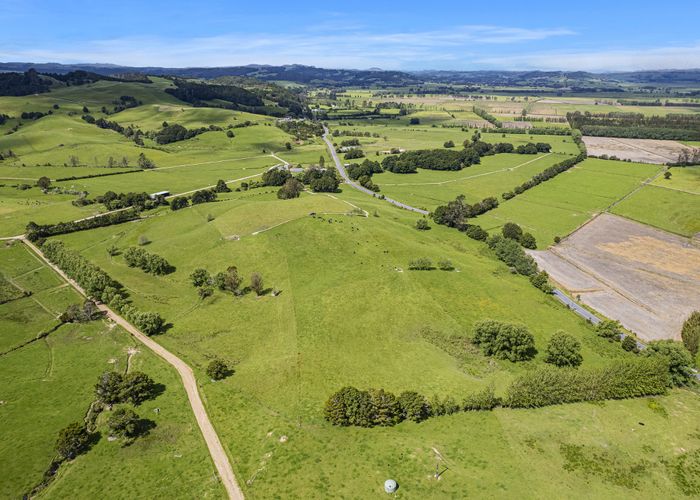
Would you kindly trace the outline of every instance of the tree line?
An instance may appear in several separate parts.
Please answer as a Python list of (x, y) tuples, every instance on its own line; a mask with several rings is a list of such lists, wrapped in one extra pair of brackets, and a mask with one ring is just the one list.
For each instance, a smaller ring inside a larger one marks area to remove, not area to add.
[(41, 249), (46, 258), (58, 267), (81, 286), (89, 297), (102, 302), (122, 314), (140, 330), (147, 335), (153, 335), (160, 332), (165, 323), (158, 313), (149, 311), (145, 312), (140, 311), (131, 305), (128, 300), (128, 295), (122, 285), (111, 277), (103, 270), (86, 259), (78, 252), (65, 248), (63, 242), (53, 240), (42, 243)]
[(599, 401), (609, 399), (622, 399), (665, 394), (670, 384), (667, 361), (659, 355), (641, 358), (617, 359), (605, 367), (584, 369), (560, 368), (545, 366), (529, 371), (515, 378), (507, 390), (505, 398), (496, 397), (492, 387), (467, 396), (460, 403), (452, 397), (428, 399), (415, 391), (406, 391), (397, 396), (383, 389), (360, 390), (351, 386), (345, 387), (332, 394), (326, 402), (323, 410), (325, 419), (333, 425), (367, 427), (395, 425), (405, 420), (420, 422), (432, 417), (451, 414), (463, 411), (488, 411), (497, 407), (512, 408), (532, 408), (585, 401)]
[(584, 135), (650, 139), (683, 140), (700, 140), (700, 117), (692, 114), (670, 114), (663, 116), (649, 116), (639, 113), (592, 113), (588, 112), (582, 113), (577, 111), (567, 113), (567, 118), (572, 128), (579, 129)]
[(36, 242), (48, 237), (63, 234), (86, 230), (118, 224), (134, 220), (139, 218), (139, 211), (135, 208), (129, 209), (75, 221), (61, 222), (54, 224), (39, 225), (32, 221), (27, 224), (26, 229), (26, 237), (31, 241)]

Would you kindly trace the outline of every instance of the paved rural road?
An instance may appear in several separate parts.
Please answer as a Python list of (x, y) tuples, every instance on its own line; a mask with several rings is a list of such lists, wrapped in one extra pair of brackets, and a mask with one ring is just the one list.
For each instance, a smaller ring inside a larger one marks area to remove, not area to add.
[[(209, 452), (230, 499), (235, 500), (243, 500), (244, 496), (237, 482), (227, 455), (213, 426), (210, 421), (198, 391), (195, 377), (191, 369), (186, 363), (140, 331), (104, 304), (99, 304), (99, 309), (105, 312), (108, 317), (118, 324), (144, 345), (175, 368), (180, 375), (197, 422), (207, 445)], [(49, 261), (37, 247), (23, 236), (20, 240), (82, 295), (87, 296), (85, 292), (76, 282), (71, 279), (59, 268)]]
[(557, 299), (577, 314), (590, 321), (595, 325), (601, 322), (601, 320), (586, 309), (582, 307), (572, 300), (565, 294), (561, 291), (555, 288), (553, 294)]
[[(343, 164), (340, 160), (331, 141), (328, 137), (329, 131), (324, 125), (324, 133), (323, 138), (334, 161), (336, 166), (342, 177), (345, 183), (358, 190), (373, 197), (377, 197), (376, 193), (362, 186), (350, 179)], [(398, 207), (425, 215), (429, 213), (428, 211), (408, 205), (393, 199), (384, 196), (384, 200)]]

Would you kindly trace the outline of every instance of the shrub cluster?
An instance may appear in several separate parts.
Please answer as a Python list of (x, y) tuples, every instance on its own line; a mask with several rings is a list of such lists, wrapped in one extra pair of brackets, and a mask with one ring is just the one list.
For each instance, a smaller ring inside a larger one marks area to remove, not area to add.
[(64, 323), (84, 323), (95, 320), (103, 316), (103, 312), (99, 310), (95, 302), (89, 299), (84, 302), (82, 306), (77, 304), (72, 304), (59, 316), (59, 320)]
[(170, 124), (165, 126), (153, 134), (153, 139), (159, 144), (167, 144), (189, 139), (210, 130), (209, 128), (203, 127), (195, 129), (188, 129), (181, 125), (177, 124)]
[(160, 205), (166, 205), (167, 203), (163, 197), (159, 197), (153, 199), (145, 192), (138, 193), (132, 192), (118, 194), (112, 191), (109, 191), (104, 194), (95, 198), (95, 201), (104, 205), (107, 210), (115, 210), (130, 207), (134, 207), (140, 210), (147, 210), (155, 208)]
[(338, 189), (340, 182), (336, 175), (335, 170), (312, 166), (306, 169), (299, 177), (302, 183), (309, 186), (314, 192), (338, 192)]
[(535, 249), (537, 245), (535, 238), (531, 233), (524, 233), (518, 224), (511, 222), (506, 222), (502, 229), (502, 235), (507, 238), (517, 241), (524, 247), (530, 249)]
[(480, 157), (479, 152), (469, 146), (463, 150), (441, 149), (406, 151), (397, 156), (388, 156), (384, 158), (381, 165), (383, 169), (395, 173), (414, 173), (419, 168), (434, 170), (448, 170), (457, 171), (480, 162)]
[(113, 371), (107, 371), (100, 375), (95, 386), (95, 395), (97, 400), (102, 403), (109, 405), (126, 402), (137, 405), (156, 396), (157, 385), (146, 373), (136, 371), (123, 375), (121, 373)]
[(130, 247), (125, 251), (124, 256), (126, 264), (130, 267), (137, 267), (148, 273), (156, 275), (164, 275), (174, 271), (174, 267), (168, 263), (166, 259), (156, 254), (150, 253), (142, 248), (134, 247)]
[(488, 319), (477, 322), (474, 327), (474, 335), (472, 341), (481, 348), (484, 354), (490, 356), (514, 362), (527, 360), (532, 358), (536, 352), (534, 340), (534, 337), (524, 325), (507, 323)]
[(212, 189), (206, 189), (200, 190), (192, 194), (190, 198), (192, 205), (211, 202), (216, 201), (217, 197), (217, 193)]
[(472, 205), (465, 203), (465, 195), (459, 195), (455, 200), (451, 201), (446, 205), (440, 205), (432, 212), (431, 216), (436, 223), (450, 227), (454, 227), (460, 230), (465, 230), (469, 227), (466, 221), (468, 218), (472, 218), (487, 212), (497, 207), (499, 203), (497, 199), (493, 197), (488, 197)]
[(61, 222), (54, 224), (40, 225), (33, 222), (29, 222), (26, 227), (26, 237), (31, 241), (37, 241), (43, 238), (58, 235), (118, 224), (133, 220), (138, 218), (138, 210), (134, 208), (75, 221)]
[(518, 273), (527, 276), (534, 276), (538, 269), (537, 265), (532, 257), (527, 255), (519, 243), (515, 240), (498, 235), (493, 235), (487, 239), (487, 244), (495, 253), (498, 258), (512, 268)]

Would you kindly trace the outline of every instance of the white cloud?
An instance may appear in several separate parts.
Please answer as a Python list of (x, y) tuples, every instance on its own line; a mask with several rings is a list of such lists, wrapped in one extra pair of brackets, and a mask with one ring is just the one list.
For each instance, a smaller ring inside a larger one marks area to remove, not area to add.
[(277, 64), (299, 63), (330, 67), (359, 67), (380, 66), (388, 69), (437, 64), (441, 61), (460, 61), (476, 46), (517, 44), (575, 34), (569, 30), (561, 28), (547, 29), (531, 29), (481, 25), (473, 25), (450, 27), (440, 31), (400, 32), (376, 34), (357, 26), (345, 25), (343, 31), (333, 25), (342, 21), (331, 20), (328, 25), (319, 25), (291, 34), (265, 33), (230, 34), (218, 36), (183, 39), (166, 39), (154, 37), (133, 37), (81, 42), (78, 46), (55, 44), (50, 48), (14, 49), (7, 43), (0, 50), (0, 60), (43, 62), (107, 62), (116, 64), (140, 66), (218, 66), (256, 63)]
[(689, 46), (663, 47), (648, 49), (624, 50), (586, 51), (561, 51), (520, 55), (509, 57), (504, 56), (475, 58), (472, 62), (481, 66), (488, 66), (501, 69), (531, 69), (554, 70), (616, 71), (652, 70), (659, 69), (683, 69), (700, 68), (700, 43)]

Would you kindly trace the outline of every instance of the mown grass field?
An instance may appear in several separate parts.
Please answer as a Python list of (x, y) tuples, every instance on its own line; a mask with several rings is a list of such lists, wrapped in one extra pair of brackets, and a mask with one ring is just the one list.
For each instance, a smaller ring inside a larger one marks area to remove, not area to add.
[[(442, 148), (444, 143), (451, 140), (458, 148), (467, 139), (471, 139), (474, 131), (465, 132), (458, 128), (451, 128), (433, 127), (422, 125), (409, 125), (407, 120), (405, 125), (398, 125), (394, 122), (386, 125), (366, 125), (358, 120), (351, 125), (331, 125), (331, 130), (365, 132), (380, 134), (379, 137), (360, 137), (361, 148), (370, 159), (381, 159), (382, 152), (397, 148), (409, 150), (437, 148)], [(573, 155), (578, 154), (578, 148), (569, 136), (551, 136), (505, 133), (481, 132), (481, 140), (491, 143), (504, 142), (512, 143), (516, 146), (530, 142), (545, 142), (551, 144), (553, 152)], [(348, 136), (333, 137), (333, 142), (340, 144), (343, 140), (353, 138)]]
[[(97, 495), (124, 498), (145, 495), (150, 497), (187, 496), (202, 498), (223, 498), (223, 490), (214, 477), (214, 468), (195, 422), (176, 372), (138, 344), (123, 330), (102, 320), (84, 324), (68, 324), (61, 326), (47, 337), (0, 356), (0, 420), (4, 429), (0, 441), (0, 462), (3, 472), (0, 495), (5, 498), (19, 498), (40, 481), (54, 454), (53, 448), (59, 430), (71, 422), (83, 419), (94, 396), (93, 388), (99, 374), (107, 370), (126, 371), (129, 348), (133, 350), (128, 369), (144, 371), (166, 388), (155, 400), (146, 402), (135, 409), (140, 416), (156, 423), (150, 433), (124, 449), (118, 442), (110, 442), (104, 434), (90, 451), (61, 467), (55, 480), (40, 496), (46, 498), (83, 498)], [(56, 316), (69, 305), (82, 302), (81, 297), (21, 244), (3, 244), (0, 248), (0, 273), (33, 295), (0, 305), (0, 351), (6, 352), (58, 324)]]
[(498, 232), (505, 223), (511, 221), (519, 224), (536, 237), (539, 248), (545, 248), (552, 244), (555, 236), (563, 237), (569, 234), (595, 214), (604, 210), (660, 171), (660, 166), (604, 160), (587, 159), (576, 167), (519, 195), (512, 199), (501, 203), (498, 208), (474, 219), (474, 223), (478, 224), (490, 232)]
[(468, 203), (473, 203), (490, 196), (500, 198), (502, 192), (510, 190), (548, 167), (568, 157), (560, 154), (519, 155), (515, 154), (499, 154), (481, 158), (481, 163), (459, 171), (436, 171), (420, 169), (416, 174), (398, 174), (386, 172), (374, 176), (372, 181), (381, 187), (381, 193), (414, 206), (431, 210), (454, 199), (459, 195), (465, 195)]
[(613, 208), (613, 213), (681, 235), (690, 237), (700, 231), (700, 195), (676, 190), (649, 185), (643, 188)]

